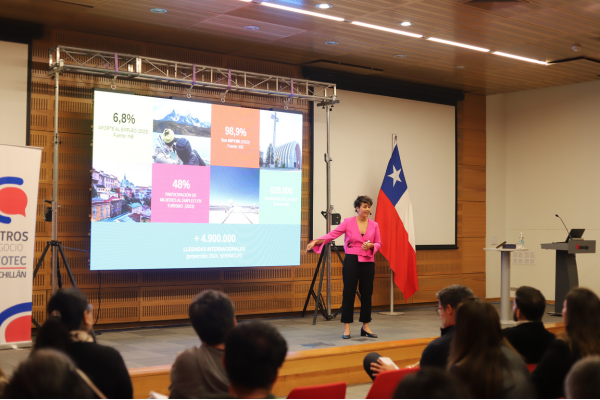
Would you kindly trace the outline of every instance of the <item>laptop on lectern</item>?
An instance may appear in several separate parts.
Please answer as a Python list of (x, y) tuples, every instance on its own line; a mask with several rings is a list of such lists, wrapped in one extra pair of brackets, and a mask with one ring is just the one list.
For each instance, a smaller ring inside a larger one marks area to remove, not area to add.
[(569, 240), (569, 238), (576, 240), (582, 239), (583, 234), (585, 230), (586, 229), (572, 229), (570, 232), (568, 237), (566, 238), (565, 242), (566, 244)]

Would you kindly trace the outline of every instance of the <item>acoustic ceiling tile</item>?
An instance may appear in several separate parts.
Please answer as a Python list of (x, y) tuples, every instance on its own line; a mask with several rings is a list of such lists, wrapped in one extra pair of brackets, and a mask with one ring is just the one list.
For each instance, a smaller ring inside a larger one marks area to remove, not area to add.
[(510, 18), (518, 15), (522, 15), (540, 10), (546, 6), (532, 2), (505, 2), (501, 1), (487, 2), (473, 2), (469, 0), (457, 0), (456, 3), (460, 3), (464, 6), (483, 11), (500, 16)]
[[(382, 12), (374, 13), (363, 17), (358, 21), (392, 29), (396, 29), (426, 36), (431, 36), (435, 33), (454, 29), (458, 26), (452, 24), (433, 20), (416, 15), (412, 15), (396, 11), (391, 11), (387, 10)], [(400, 26), (399, 23), (405, 21), (410, 21), (413, 25), (408, 27)]]
[(536, 12), (514, 17), (514, 19), (534, 25), (568, 34), (574, 34), (597, 30), (598, 28), (598, 20), (571, 13), (560, 9), (548, 7)]
[(485, 23), (501, 17), (469, 7), (459, 4), (454, 4), (437, 0), (421, 0), (397, 7), (394, 11), (402, 13), (405, 15), (414, 15), (431, 20), (463, 27)]
[(489, 34), (497, 36), (505, 37), (512, 40), (517, 43), (530, 43), (538, 41), (551, 39), (562, 35), (562, 33), (552, 30), (547, 29), (534, 25), (506, 18), (504, 19), (497, 19), (481, 24), (470, 26), (469, 30), (475, 31), (484, 34)]
[[(268, 42), (283, 38), (304, 32), (305, 31), (295, 28), (236, 17), (229, 15), (220, 15), (207, 19), (184, 29), (208, 34), (217, 35), (225, 37), (238, 38), (242, 40), (261, 42)], [(257, 26), (259, 30), (245, 29), (246, 26)]]
[(171, 27), (175, 29), (179, 29), (212, 17), (216, 16), (217, 14), (199, 10), (192, 13), (190, 9), (181, 7), (169, 6), (168, 13), (156, 13), (149, 11), (152, 9), (165, 7), (164, 3), (157, 1), (131, 1), (111, 0), (100, 5), (88, 11), (88, 15), (100, 16), (117, 20), (123, 20), (152, 25), (165, 26)]

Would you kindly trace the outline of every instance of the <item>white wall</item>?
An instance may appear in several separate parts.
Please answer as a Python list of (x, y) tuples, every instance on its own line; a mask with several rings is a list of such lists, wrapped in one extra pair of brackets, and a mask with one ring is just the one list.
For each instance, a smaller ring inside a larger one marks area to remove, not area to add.
[(0, 41), (0, 121), (2, 121), (2, 127), (0, 130), (0, 144), (6, 144), (26, 146), (27, 108), (28, 47), (28, 45), (24, 44)]
[[(487, 232), (486, 245), (490, 245), (492, 235), (497, 235), (500, 242), (516, 243), (520, 232), (524, 232), (526, 247), (536, 252), (536, 265), (512, 265), (511, 286), (529, 285), (539, 288), (549, 300), (554, 300), (555, 252), (541, 249), (539, 244), (564, 240), (567, 234), (561, 222), (554, 215), (559, 214), (570, 229), (585, 228), (584, 239), (600, 240), (600, 81), (584, 83), (490, 96), (487, 99)], [(580, 284), (600, 293), (600, 253), (590, 255), (577, 255)], [(499, 256), (490, 254), (487, 258), (487, 297), (500, 297)]]

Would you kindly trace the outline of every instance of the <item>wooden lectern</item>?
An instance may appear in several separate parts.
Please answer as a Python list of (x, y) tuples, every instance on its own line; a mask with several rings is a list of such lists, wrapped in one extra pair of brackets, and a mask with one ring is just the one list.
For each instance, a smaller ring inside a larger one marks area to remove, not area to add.
[(595, 253), (596, 249), (596, 241), (572, 238), (570, 234), (566, 242), (541, 244), (541, 249), (556, 250), (556, 268), (555, 295), (555, 308), (554, 313), (548, 313), (549, 315), (558, 316), (562, 316), (563, 302), (568, 292), (579, 285), (578, 280), (578, 274), (575, 255), (578, 253)]

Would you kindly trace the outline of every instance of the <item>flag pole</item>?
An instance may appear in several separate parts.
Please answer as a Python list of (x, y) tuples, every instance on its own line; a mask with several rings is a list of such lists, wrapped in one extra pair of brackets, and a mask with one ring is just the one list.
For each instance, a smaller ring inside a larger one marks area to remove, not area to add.
[[(394, 272), (390, 267), (390, 311), (388, 312), (379, 312), (380, 315), (395, 316), (399, 315), (403, 315), (406, 313), (402, 312), (394, 312)], [(396, 134), (392, 134), (392, 153), (397, 143), (397, 136)]]

